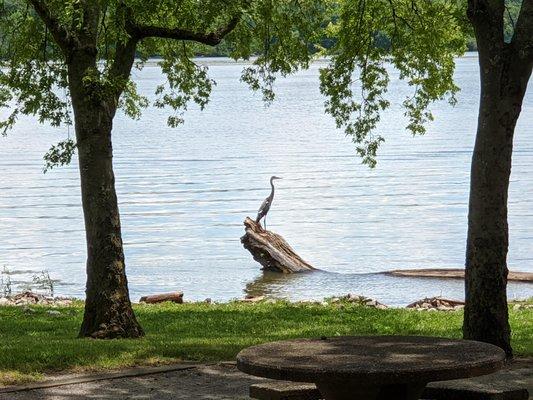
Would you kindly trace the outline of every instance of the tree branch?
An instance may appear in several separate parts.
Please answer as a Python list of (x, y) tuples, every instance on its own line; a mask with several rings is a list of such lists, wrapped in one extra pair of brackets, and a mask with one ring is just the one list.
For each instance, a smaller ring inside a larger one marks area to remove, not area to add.
[(533, 0), (523, 0), (519, 16), (518, 17), (513, 37), (511, 42), (515, 47), (521, 57), (525, 56), (529, 61), (533, 61)]
[(114, 79), (118, 79), (119, 81), (115, 95), (115, 101), (117, 102), (121, 95), (127, 82), (129, 79), (135, 58), (137, 43), (138, 45), (138, 39), (130, 36), (125, 43), (118, 43), (116, 47), (114, 60), (108, 74)]
[(134, 61), (138, 42), (144, 38), (152, 37), (165, 38), (177, 40), (195, 41), (201, 43), (212, 46), (219, 44), (225, 36), (231, 32), (236, 26), (240, 20), (241, 14), (236, 15), (230, 20), (228, 24), (214, 31), (206, 33), (200, 33), (178, 28), (168, 28), (149, 25), (144, 25), (136, 24), (132, 10), (121, 1), (119, 4), (119, 13), (123, 15), (125, 32), (130, 36), (123, 42), (117, 43), (114, 58), (111, 66), (109, 70), (109, 74), (113, 79), (117, 79), (119, 83), (115, 92), (115, 101), (118, 101), (130, 76)]
[(467, 15), (474, 28), (480, 56), (484, 59), (498, 57), (502, 55), (505, 46), (504, 37), (504, 24), (505, 0), (468, 0)]
[(218, 45), (223, 39), (223, 38), (233, 30), (239, 22), (241, 15), (239, 14), (232, 18), (228, 24), (214, 31), (205, 33), (195, 32), (190, 30), (177, 28), (169, 28), (150, 25), (144, 25), (132, 24), (129, 29), (130, 36), (140, 39), (151, 37), (164, 38), (179, 40), (193, 41), (211, 46)]
[(45, 0), (26, 0), (32, 5), (36, 12), (50, 31), (56, 42), (65, 53), (69, 53), (77, 39), (67, 28), (60, 24), (59, 20), (53, 15)]

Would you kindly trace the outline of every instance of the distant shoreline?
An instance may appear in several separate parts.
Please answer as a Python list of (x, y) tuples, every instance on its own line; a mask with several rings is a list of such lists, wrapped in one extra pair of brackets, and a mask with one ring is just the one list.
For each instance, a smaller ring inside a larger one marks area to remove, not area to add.
[[(411, 270), (394, 270), (382, 272), (382, 274), (391, 276), (406, 277), (436, 278), (447, 279), (464, 279), (464, 269), (415, 269)], [(508, 282), (524, 282), (533, 283), (533, 273), (525, 272), (509, 271), (508, 278)]]

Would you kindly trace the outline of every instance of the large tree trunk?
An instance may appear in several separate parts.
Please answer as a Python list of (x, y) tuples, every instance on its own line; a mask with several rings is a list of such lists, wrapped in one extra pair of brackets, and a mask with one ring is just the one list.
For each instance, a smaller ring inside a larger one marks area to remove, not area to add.
[(120, 221), (112, 162), (112, 147), (111, 138), (112, 122), (115, 112), (115, 105), (99, 98), (97, 82), (89, 84), (83, 81), (89, 69), (97, 67), (94, 54), (80, 51), (69, 65), (69, 82), (73, 103), (81, 182), (82, 201), (85, 223), (87, 246), (87, 277), (84, 319), (79, 333), (80, 337), (108, 338), (139, 337), (143, 335), (143, 331), (136, 319), (130, 303), (125, 267)]
[(508, 240), (507, 204), (512, 159), (513, 137), (516, 123), (521, 107), (531, 69), (517, 62), (518, 58), (510, 45), (505, 44), (498, 57), (494, 57), (496, 39), (491, 41), (488, 37), (478, 37), (484, 32), (477, 30), (481, 76), (481, 94), (476, 141), (472, 161), (466, 263), (466, 301), (463, 332), (465, 338), (483, 341), (494, 344), (505, 350), (508, 356), (512, 357), (506, 290), (508, 269), (507, 264)]

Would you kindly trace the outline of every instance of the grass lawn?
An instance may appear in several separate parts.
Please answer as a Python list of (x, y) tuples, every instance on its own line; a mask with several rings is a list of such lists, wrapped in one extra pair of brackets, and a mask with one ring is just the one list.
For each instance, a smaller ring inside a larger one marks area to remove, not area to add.
[[(32, 306), (33, 312), (25, 311), (19, 307), (0, 307), (0, 384), (15, 384), (41, 379), (45, 373), (63, 370), (75, 371), (108, 369), (143, 364), (153, 364), (184, 360), (210, 361), (232, 360), (240, 349), (257, 343), (295, 337), (307, 337), (364, 334), (374, 335), (383, 334), (423, 335), (461, 338), (462, 311), (450, 312), (421, 312), (403, 309), (378, 310), (348, 303), (336, 303), (325, 306), (314, 304), (292, 304), (278, 302), (251, 304), (247, 303), (209, 304), (195, 303), (191, 304), (135, 305), (135, 311), (146, 332), (146, 337), (138, 340), (115, 340), (103, 341), (75, 338), (82, 319), (82, 304), (60, 309), (62, 315), (48, 315), (49, 307)], [(533, 356), (533, 308), (516, 310), (510, 308), (510, 319), (513, 331), (512, 344), (517, 355)]]

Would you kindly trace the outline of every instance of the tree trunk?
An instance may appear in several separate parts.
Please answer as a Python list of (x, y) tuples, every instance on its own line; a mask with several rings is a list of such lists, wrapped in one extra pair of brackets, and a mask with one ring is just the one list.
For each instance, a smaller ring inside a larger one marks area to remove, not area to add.
[(96, 68), (96, 57), (88, 51), (81, 51), (72, 57), (72, 61), (69, 65), (69, 83), (73, 104), (81, 181), (82, 202), (84, 214), (87, 246), (87, 260), (86, 269), (87, 277), (84, 319), (79, 333), (80, 337), (107, 338), (131, 338), (143, 336), (143, 331), (136, 319), (131, 305), (126, 277), (121, 229), (112, 162), (112, 147), (111, 138), (112, 122), (115, 112), (115, 105), (99, 98), (98, 83), (83, 81), (90, 69)]
[(466, 301), (463, 332), (465, 338), (483, 341), (500, 346), (511, 358), (510, 331), (506, 291), (508, 269), (507, 268), (508, 236), (507, 207), (508, 191), (511, 169), (514, 128), (520, 111), (531, 69), (519, 62), (510, 45), (506, 45), (499, 58), (485, 53), (482, 45), (479, 54), (481, 77), (481, 94), (476, 141), (472, 161), (465, 279)]

